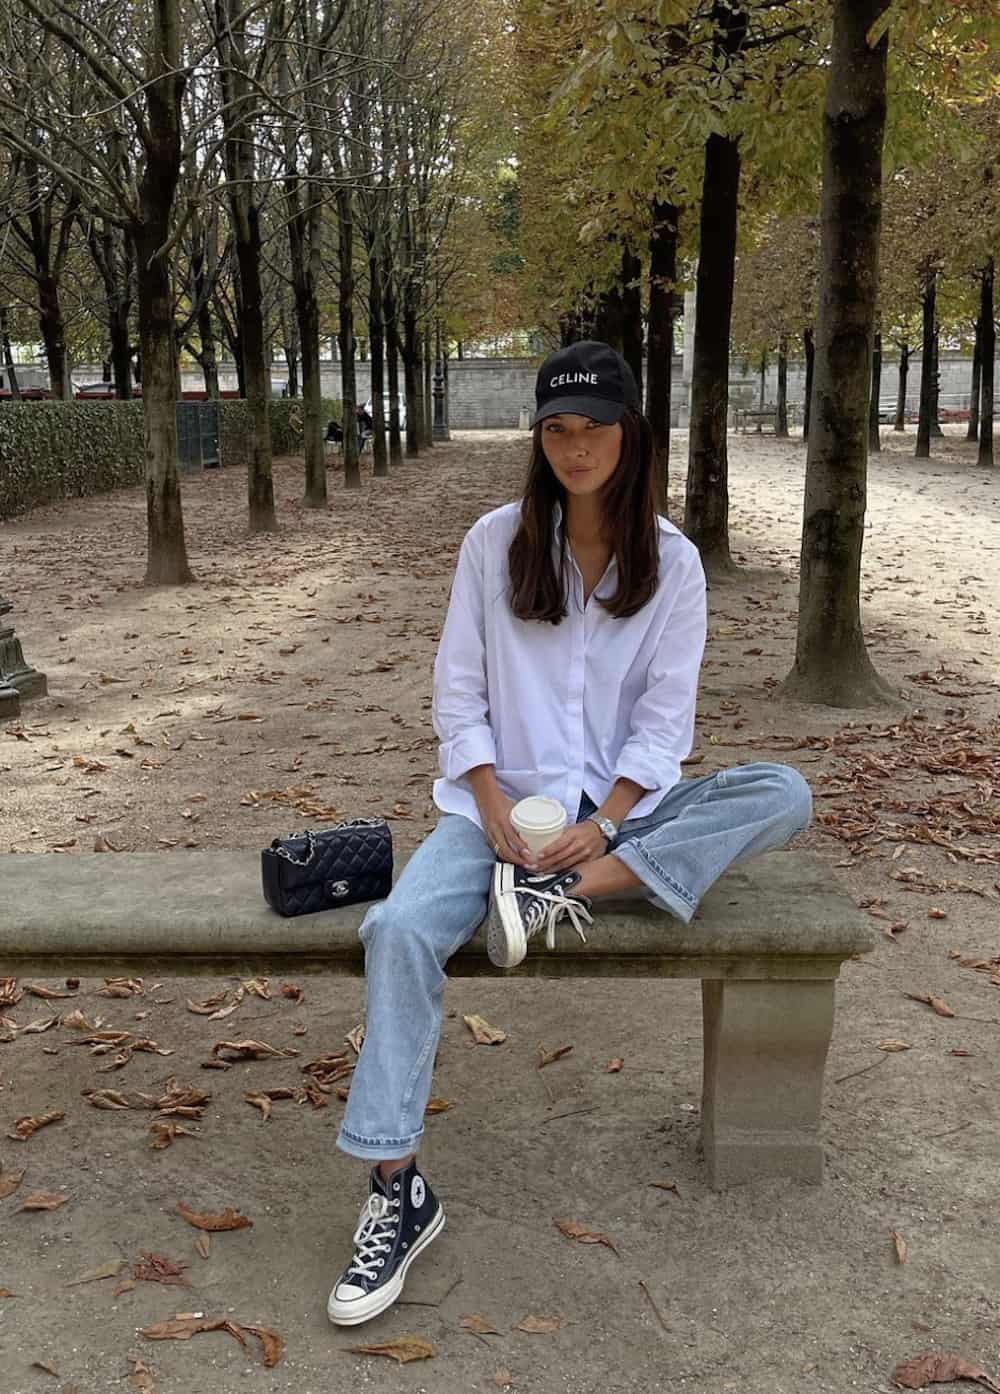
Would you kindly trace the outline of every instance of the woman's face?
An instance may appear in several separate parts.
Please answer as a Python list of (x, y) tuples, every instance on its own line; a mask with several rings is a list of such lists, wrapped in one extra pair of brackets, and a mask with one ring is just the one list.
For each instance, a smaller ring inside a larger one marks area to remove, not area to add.
[(580, 497), (597, 495), (614, 473), (619, 463), (623, 434), (621, 424), (605, 425), (582, 415), (564, 414), (552, 416), (544, 420), (541, 427), (541, 439), (544, 454), (552, 470), (569, 495)]

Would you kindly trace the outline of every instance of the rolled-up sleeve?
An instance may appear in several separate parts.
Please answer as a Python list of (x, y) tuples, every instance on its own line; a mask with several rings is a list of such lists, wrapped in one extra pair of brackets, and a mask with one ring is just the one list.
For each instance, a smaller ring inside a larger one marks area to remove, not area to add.
[(477, 765), (496, 763), (496, 749), (489, 719), (484, 618), (485, 529), (478, 523), (467, 533), (460, 550), (444, 627), (434, 666), (432, 723), (439, 740), (439, 766), (446, 779), (455, 780)]
[(664, 626), (656, 652), (649, 668), (646, 688), (633, 707), (629, 735), (615, 765), (614, 777), (630, 779), (646, 790), (669, 790), (680, 779), (680, 761), (689, 754), (693, 743), (698, 679), (707, 633), (706, 583), (699, 555), (694, 551)]

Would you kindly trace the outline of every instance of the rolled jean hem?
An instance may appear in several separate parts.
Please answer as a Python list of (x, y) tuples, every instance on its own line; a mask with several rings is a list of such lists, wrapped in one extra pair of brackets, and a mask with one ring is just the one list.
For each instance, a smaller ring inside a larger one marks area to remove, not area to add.
[(611, 855), (615, 856), (635, 874), (652, 894), (652, 901), (659, 908), (666, 910), (686, 924), (690, 922), (697, 908), (697, 901), (692, 897), (687, 900), (686, 895), (669, 884), (643, 854), (640, 848), (628, 841), (612, 849)]
[(361, 1159), (377, 1161), (399, 1160), (408, 1156), (417, 1151), (420, 1140), (423, 1135), (423, 1129), (407, 1140), (395, 1138), (390, 1140), (368, 1139), (358, 1138), (341, 1128), (335, 1144), (341, 1151)]

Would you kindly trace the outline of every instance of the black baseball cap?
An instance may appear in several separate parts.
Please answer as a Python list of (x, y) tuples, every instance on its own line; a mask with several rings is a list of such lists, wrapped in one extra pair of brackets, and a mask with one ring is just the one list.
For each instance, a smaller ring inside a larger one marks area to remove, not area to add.
[(640, 410), (641, 403), (635, 378), (626, 360), (605, 342), (581, 341), (552, 353), (542, 364), (536, 379), (536, 409), (530, 423), (531, 428), (548, 417), (564, 413), (582, 415), (604, 424), (616, 424), (629, 406)]

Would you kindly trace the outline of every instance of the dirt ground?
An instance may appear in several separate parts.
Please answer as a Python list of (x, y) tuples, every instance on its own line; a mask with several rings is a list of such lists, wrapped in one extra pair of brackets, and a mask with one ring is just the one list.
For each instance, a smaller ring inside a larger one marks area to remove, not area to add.
[[(887, 450), (872, 462), (864, 566), (864, 627), (875, 664), (899, 695), (895, 707), (847, 712), (788, 703), (776, 691), (793, 658), (804, 447), (762, 436), (731, 437), (732, 540), (744, 574), (714, 590), (692, 774), (751, 759), (784, 759), (802, 769), (816, 793), (816, 824), (800, 841), (827, 857), (881, 933), (877, 951), (843, 971), (823, 1115), (828, 1174), (821, 1189), (775, 1182), (710, 1192), (697, 1151), (702, 1021), (697, 983), (454, 982), (434, 1090), (450, 1107), (429, 1120), (424, 1165), (447, 1210), (449, 1227), (409, 1278), (403, 1305), (353, 1333), (328, 1326), (325, 1296), (347, 1254), (365, 1178), (332, 1144), (342, 1104), (278, 1099), (267, 1122), (246, 1094), (302, 1084), (304, 1063), (340, 1049), (364, 1010), (361, 982), (302, 978), (303, 999), (249, 991), (222, 1021), (189, 1010), (237, 980), (146, 980), (143, 995), (109, 999), (88, 979), (65, 1000), (25, 995), (0, 1013), (21, 1028), (80, 1009), (90, 1023), (147, 1035), (169, 1054), (93, 1055), (70, 1026), (15, 1032), (0, 1022), (0, 1177), (26, 1168), (20, 1187), (0, 1199), (0, 1389), (6, 1394), (151, 1390), (164, 1394), (514, 1391), (735, 1394), (890, 1391), (894, 1366), (924, 1350), (958, 1352), (1000, 1381), (1000, 1252), (996, 1240), (1000, 994), (1000, 631), (1000, 473), (977, 470), (971, 448), (952, 436), (929, 463), (912, 460), (913, 436), (886, 435)], [(391, 817), (397, 848), (411, 850), (432, 827), (430, 673), (457, 545), (474, 518), (517, 495), (526, 451), (515, 433), (472, 433), (349, 494), (334, 474), (326, 513), (301, 508), (301, 462), (276, 463), (279, 535), (245, 539), (245, 480), (237, 470), (183, 482), (193, 586), (146, 590), (143, 490), (46, 507), (0, 528), (0, 575), (29, 662), (47, 674), (50, 693), (0, 728), (0, 850), (50, 852), (116, 850), (257, 847), (290, 830), (375, 812)], [(163, 1091), (171, 1077), (212, 1097), (169, 1148), (151, 1149), (148, 1113), (93, 1108), (82, 1090)], [(225, 1331), (154, 1342), (142, 1330), (190, 1311), (274, 1330), (286, 1342), (280, 1364), (266, 1369), (253, 1334), (245, 1350)], [(253, 1226), (212, 1236), (207, 1259), (176, 1203), (201, 1211), (238, 1210)], [(215, 1043), (249, 1038), (301, 1053), (206, 1070)], [(436, 1356), (407, 1366), (349, 1350), (409, 1333), (429, 1339)], [(142, 1280), (115, 1293), (145, 1252), (185, 1265), (189, 1288)], [(509, 1034), (498, 1047), (471, 1046), (461, 1016), (476, 1011)], [(552, 1224), (568, 1217), (611, 1237), (615, 1247), (570, 1242)], [(10, 1138), (16, 1118), (56, 1110), (66, 1115), (24, 1142)], [(37, 1191), (66, 1197), (55, 1210), (21, 1209)], [(515, 1329), (527, 1314), (559, 1318), (538, 1334)], [(537, 1045), (574, 1050), (539, 1072)], [(461, 1319), (478, 1312), (499, 1334), (470, 1333)], [(73, 1282), (108, 1264), (128, 1264), (116, 1276)], [(684, 441), (676, 437), (675, 475), (684, 475)]]

